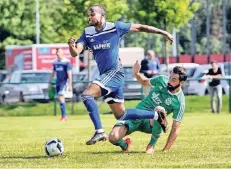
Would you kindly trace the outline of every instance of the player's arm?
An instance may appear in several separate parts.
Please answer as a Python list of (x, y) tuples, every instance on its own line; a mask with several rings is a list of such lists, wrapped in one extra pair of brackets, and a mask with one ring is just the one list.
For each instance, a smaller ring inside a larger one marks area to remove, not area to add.
[(49, 82), (48, 86), (48, 90), (50, 88), (51, 84), (52, 81), (55, 75), (55, 71), (53, 69), (52, 71)]
[(132, 69), (132, 71), (134, 76), (139, 82), (141, 84), (144, 86), (151, 86), (149, 79), (140, 73), (141, 66), (137, 60)]
[(169, 33), (168, 32), (157, 28), (152, 26), (139, 24), (131, 24), (130, 31), (133, 32), (141, 32), (152, 33), (164, 35), (170, 42), (171, 44), (173, 41), (173, 36)]
[(76, 45), (75, 40), (72, 36), (68, 41), (69, 49), (71, 56), (74, 57), (79, 56), (79, 54), (83, 51), (84, 47), (82, 43), (77, 43)]
[(69, 92), (70, 91), (72, 91), (72, 71), (70, 70), (67, 71), (68, 77)]
[(163, 150), (161, 151), (166, 152), (171, 148), (171, 147), (175, 141), (179, 133), (179, 130), (180, 122), (179, 122), (175, 120), (173, 120), (173, 122), (171, 130), (169, 136), (167, 140), (167, 142)]

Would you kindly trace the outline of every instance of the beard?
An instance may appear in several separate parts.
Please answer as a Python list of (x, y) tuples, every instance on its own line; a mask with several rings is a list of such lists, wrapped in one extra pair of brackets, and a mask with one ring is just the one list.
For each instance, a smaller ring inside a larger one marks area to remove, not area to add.
[(88, 25), (91, 26), (95, 26), (95, 27), (99, 25), (100, 23), (98, 20), (95, 22), (93, 24), (91, 20), (91, 24), (89, 20), (88, 22)]
[(172, 86), (169, 82), (167, 88), (169, 91), (174, 91), (176, 89), (180, 86), (180, 82), (178, 85), (174, 86)]

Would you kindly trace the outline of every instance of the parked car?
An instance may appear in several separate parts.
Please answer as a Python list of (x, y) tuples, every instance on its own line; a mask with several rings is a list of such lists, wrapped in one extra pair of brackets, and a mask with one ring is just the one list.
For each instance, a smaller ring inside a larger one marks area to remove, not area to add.
[[(188, 90), (189, 94), (198, 95), (200, 96), (205, 95), (209, 93), (208, 86), (209, 88), (209, 82), (207, 78), (205, 78), (205, 77), (208, 72), (208, 71), (211, 67), (210, 63), (205, 65), (200, 65), (197, 69), (192, 77), (192, 79), (200, 79), (198, 80), (191, 80), (189, 81), (189, 85)], [(228, 80), (220, 80), (221, 83), (223, 94), (229, 94), (229, 87)], [(224, 68), (224, 64), (222, 63), (220, 63), (219, 66), (221, 69), (223, 77), (227, 77), (226, 76)]]
[[(170, 71), (168, 72), (167, 73), (167, 69), (166, 65), (161, 65), (161, 74), (170, 74), (170, 73), (175, 66), (181, 66), (185, 68), (186, 69), (188, 78), (192, 78), (194, 76), (195, 72), (199, 66), (199, 64), (193, 63), (172, 63), (174, 64), (169, 64), (168, 70)], [(190, 93), (189, 88), (190, 84), (189, 83), (191, 82), (187, 81), (186, 81), (183, 86), (182, 89), (185, 95), (191, 94)]]
[(132, 71), (132, 67), (130, 66), (124, 66), (125, 79), (124, 90), (124, 98), (127, 100), (138, 100), (142, 99), (143, 94), (142, 93), (142, 86), (136, 79), (133, 75)]
[(0, 88), (0, 103), (1, 103), (22, 102), (32, 100), (45, 101), (45, 102), (49, 101), (48, 92), (48, 85), (51, 73), (50, 71), (41, 70), (37, 71), (31, 70), (19, 70), (14, 72), (13, 72), (11, 76), (7, 77), (4, 81), (4, 83)]
[(0, 71), (0, 83), (5, 79), (7, 75), (7, 71), (1, 70)]
[[(126, 100), (142, 99), (142, 87), (133, 76), (132, 73), (132, 67), (130, 66), (124, 66), (125, 79), (124, 90), (124, 96)], [(76, 101), (80, 101), (81, 99), (80, 97), (83, 92), (88, 86), (88, 70), (86, 69), (78, 73), (73, 73), (73, 90), (74, 98)], [(90, 82), (97, 78), (99, 74), (98, 68), (95, 66), (91, 68), (91, 74), (89, 78), (90, 78), (89, 80)], [(84, 81), (84, 83), (79, 83), (79, 81)], [(74, 83), (77, 81), (78, 81), (78, 83)]]

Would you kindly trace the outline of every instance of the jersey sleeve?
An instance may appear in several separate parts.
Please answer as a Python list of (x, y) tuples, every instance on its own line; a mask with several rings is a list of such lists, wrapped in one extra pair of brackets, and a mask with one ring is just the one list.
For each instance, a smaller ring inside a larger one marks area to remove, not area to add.
[(217, 73), (218, 74), (222, 75), (222, 72), (220, 67), (219, 66)]
[(53, 63), (52, 67), (53, 65), (53, 69), (51, 70), (55, 71), (55, 64)]
[(120, 21), (116, 21), (115, 23), (119, 36), (122, 37), (122, 36), (130, 31), (131, 24), (129, 23), (125, 23)]
[(156, 86), (157, 83), (161, 83), (167, 81), (168, 78), (166, 76), (160, 75), (158, 76), (156, 76), (150, 79), (150, 83), (152, 86)]
[(81, 43), (85, 49), (87, 47), (87, 43), (85, 34), (85, 30), (80, 37), (76, 42), (77, 43)]
[(183, 114), (184, 116), (185, 106), (185, 101), (181, 101), (178, 106), (174, 109), (173, 114), (173, 120), (180, 122), (182, 122)]
[(72, 66), (71, 66), (70, 62), (67, 62), (67, 71), (68, 71), (72, 70)]

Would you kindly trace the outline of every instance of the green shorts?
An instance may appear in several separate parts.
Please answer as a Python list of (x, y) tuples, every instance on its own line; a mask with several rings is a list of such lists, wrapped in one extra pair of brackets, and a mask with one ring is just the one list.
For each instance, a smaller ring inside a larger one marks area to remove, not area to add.
[[(114, 125), (116, 126), (120, 126), (125, 125), (128, 129), (127, 133), (125, 134), (128, 135), (136, 131), (138, 131), (151, 134), (153, 132), (152, 129), (153, 129), (151, 125), (150, 124), (150, 120), (148, 119), (140, 119), (136, 120), (131, 120), (119, 121)], [(162, 130), (159, 124), (155, 119), (153, 124), (155, 132), (156, 133), (161, 133)]]

